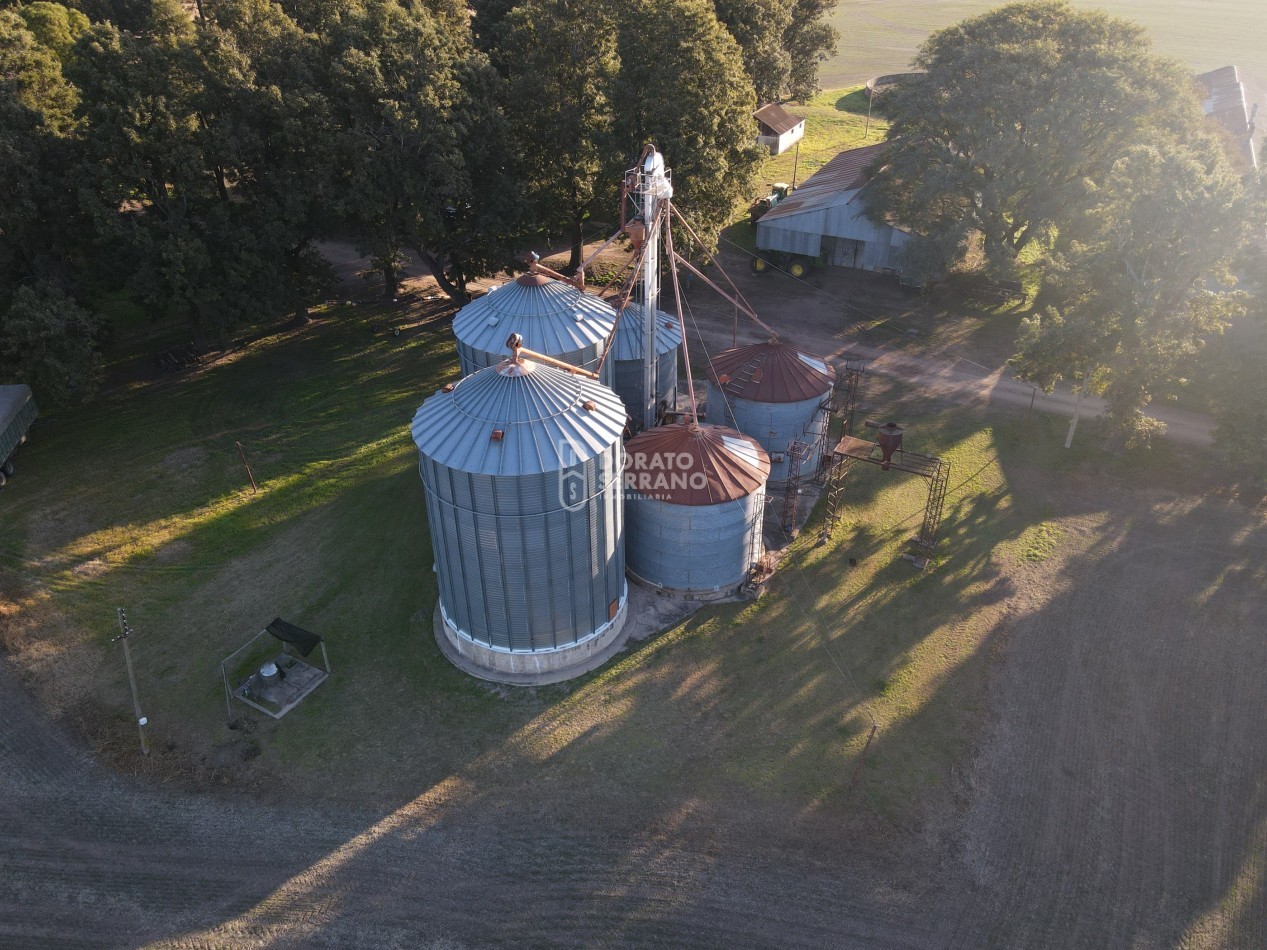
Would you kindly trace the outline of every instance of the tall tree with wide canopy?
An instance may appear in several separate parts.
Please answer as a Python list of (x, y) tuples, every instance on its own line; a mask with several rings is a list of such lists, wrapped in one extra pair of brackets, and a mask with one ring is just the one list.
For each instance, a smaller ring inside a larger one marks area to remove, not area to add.
[(624, 6), (618, 29), (618, 50), (621, 66), (613, 92), (616, 140), (624, 147), (625, 165), (632, 165), (643, 143), (652, 142), (662, 151), (675, 176), (675, 201), (693, 220), (709, 241), (732, 214), (736, 197), (748, 192), (763, 155), (755, 145), (755, 94), (746, 74), (739, 46), (717, 19), (708, 0), (634, 0)]
[(402, 4), (394, 0), (368, 0), (329, 7), (331, 14), (312, 24), (327, 62), (325, 83), (340, 179), (341, 210), (385, 276), (386, 294), (396, 292), (398, 254), (407, 247), (420, 255), (447, 294), (459, 302), (465, 301), (467, 280), (502, 264), (520, 215), (512, 176), (506, 124), (498, 106), (498, 79), (484, 56), (473, 47), (465, 10), (457, 5)]
[(1108, 402), (1109, 446), (1123, 447), (1153, 428), (1142, 415), (1159, 383), (1169, 380), (1210, 334), (1218, 333), (1245, 310), (1246, 296), (1229, 288), (1235, 283), (1228, 264), (1245, 243), (1253, 198), (1230, 168), (1220, 143), (1199, 130), (1185, 138), (1132, 147), (1114, 164), (1079, 230), (1086, 236), (1071, 243), (1062, 262), (1066, 274), (1061, 303), (1025, 323), (1014, 365), (1019, 376), (1049, 387), (1064, 376), (1103, 394)]
[(582, 260), (584, 222), (602, 199), (612, 200), (618, 173), (613, 155), (620, 151), (614, 138), (614, 118), (611, 97), (619, 69), (613, 9), (605, 4), (582, 3), (578, 0), (526, 0), (506, 17), (503, 41), (493, 50), (493, 62), (508, 79), (504, 86), (507, 119), (511, 127), (521, 189), (529, 204), (534, 225), (541, 231), (568, 233), (572, 244), (568, 270), (576, 270)]
[(80, 248), (80, 223), (71, 194), (76, 166), (76, 91), (62, 73), (61, 60), (69, 54), (56, 27), (64, 11), (53, 4), (41, 4), (35, 32), (29, 28), (27, 20), (12, 10), (0, 10), (0, 378), (32, 384), (42, 401), (52, 404), (80, 400), (93, 392), (99, 368), (97, 349), (100, 322), (75, 302), (76, 275), (69, 261)]
[(759, 103), (808, 98), (818, 91), (817, 72), (819, 63), (836, 51), (836, 32), (823, 19), (833, 6), (831, 0), (714, 0), (715, 13), (740, 46), (745, 69), (753, 85)]
[(204, 0), (195, 45), (205, 79), (194, 101), (207, 156), (222, 200), (232, 197), (243, 225), (258, 235), (272, 260), (276, 278), (264, 297), (305, 320), (308, 306), (327, 291), (334, 278), (330, 267), (314, 248), (314, 241), (332, 226), (336, 156), (327, 143), (330, 124), (329, 108), (318, 82), (322, 56), (314, 41), (281, 8), (267, 0)]
[(207, 103), (207, 89), (224, 79), (218, 72), (229, 63), (222, 59), (210, 70), (199, 56), (194, 24), (173, 0), (155, 0), (139, 34), (121, 31), (110, 23), (96, 23), (78, 44), (72, 74), (80, 90), (85, 156), (80, 193), (91, 208), (101, 255), (108, 253), (130, 273), (128, 288), (155, 313), (186, 314), (198, 333), (223, 334), (235, 323), (268, 312), (277, 305), (270, 297), (275, 259), (266, 234), (253, 228), (246, 204), (232, 197), (226, 164), (201, 106)]
[(1127, 148), (1154, 137), (1178, 138), (1202, 122), (1190, 74), (1181, 66), (1154, 54), (1142, 27), (1100, 12), (1076, 8), (1061, 0), (1037, 0), (1005, 6), (932, 35), (913, 61), (920, 74), (885, 94), (885, 109), (893, 116), (887, 145), (865, 200), (872, 219), (893, 221), (939, 244), (944, 258), (953, 261), (973, 235), (982, 236), (988, 265), (1006, 272), (1034, 242), (1072, 241), (1085, 210), (1102, 199), (1099, 189)]
[(56, 210), (61, 210), (72, 151), (70, 139), (75, 123), (76, 90), (65, 78), (55, 49), (42, 45), (17, 12), (0, 10), (0, 305), (14, 286), (32, 278), (49, 279), (61, 267), (56, 258), (67, 250)]

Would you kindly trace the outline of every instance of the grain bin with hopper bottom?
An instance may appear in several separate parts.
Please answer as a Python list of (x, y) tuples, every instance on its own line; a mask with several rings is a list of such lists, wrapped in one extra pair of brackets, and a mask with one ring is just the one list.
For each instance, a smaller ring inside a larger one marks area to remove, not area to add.
[(524, 358), (512, 358), (478, 371), (425, 400), (412, 421), (412, 436), (418, 449), (439, 588), (438, 640), (451, 661), (477, 676), (509, 682), (562, 680), (589, 670), (621, 647), (627, 607), (620, 470), (625, 408), (616, 395), (600, 383)]
[(724, 426), (689, 424), (667, 425), (648, 429), (627, 443), (625, 476), (627, 563), (632, 577), (662, 591), (705, 597), (728, 595), (744, 582), (762, 554), (762, 528), (765, 485), (770, 470), (769, 456), (756, 440)]
[(827, 361), (802, 353), (789, 344), (772, 341), (728, 349), (710, 361), (707, 408), (709, 422), (729, 425), (755, 438), (771, 456), (769, 482), (780, 483), (788, 477), (787, 449), (793, 441), (817, 443), (826, 431), (829, 404), (836, 378), (835, 369)]

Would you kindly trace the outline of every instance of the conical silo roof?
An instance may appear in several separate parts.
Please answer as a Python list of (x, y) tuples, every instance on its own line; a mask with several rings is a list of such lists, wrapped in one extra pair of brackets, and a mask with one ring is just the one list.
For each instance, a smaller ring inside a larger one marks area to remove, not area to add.
[(649, 497), (672, 504), (698, 506), (719, 504), (745, 498), (764, 486), (770, 471), (770, 457), (756, 440), (733, 429), (715, 425), (674, 424), (648, 429), (626, 443), (625, 486)]
[[(609, 358), (618, 361), (640, 361), (644, 359), (644, 307), (640, 304), (628, 303), (620, 317)], [(676, 318), (662, 311), (656, 311), (656, 335), (655, 354), (658, 356), (681, 345), (682, 337)]]
[(833, 388), (836, 376), (835, 369), (826, 361), (801, 352), (791, 345), (774, 341), (727, 349), (713, 358), (710, 365), (710, 377), (729, 397), (769, 403), (783, 403), (800, 402), (824, 395)]
[(526, 360), (508, 361), (480, 370), (426, 400), (418, 410), (411, 425), (412, 437), (421, 453), (444, 467), (468, 473), (487, 475), (529, 475), (553, 472), (599, 456), (622, 437), (626, 416), (625, 406), (613, 392), (598, 382)]
[(466, 305), (454, 316), (453, 329), (457, 340), (476, 350), (499, 354), (505, 352), (505, 341), (511, 332), (520, 333), (525, 347), (552, 356), (573, 352), (604, 343), (611, 333), (616, 314), (609, 304), (566, 283), (536, 273), (527, 273)]

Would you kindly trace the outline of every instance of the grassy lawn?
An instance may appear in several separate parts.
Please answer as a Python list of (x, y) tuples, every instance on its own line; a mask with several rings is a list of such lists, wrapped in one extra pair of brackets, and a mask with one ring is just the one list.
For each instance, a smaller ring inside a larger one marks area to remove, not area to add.
[(843, 150), (881, 142), (889, 125), (878, 113), (872, 113), (869, 134), (867, 130), (868, 101), (860, 85), (846, 88), (826, 90), (805, 103), (790, 103), (786, 107), (790, 113), (806, 119), (805, 135), (800, 144), (798, 161), (796, 148), (778, 156), (771, 156), (762, 167), (761, 182), (766, 185), (779, 181), (791, 183), (795, 173), (796, 183), (802, 183), (815, 171)]
[(785, 106), (791, 114), (806, 119), (805, 134), (799, 145), (781, 155), (768, 157), (760, 170), (754, 195), (736, 202), (733, 221), (724, 231), (724, 237), (749, 251), (755, 250), (756, 229), (748, 223), (748, 208), (752, 199), (769, 193), (771, 185), (778, 182), (803, 184), (811, 175), (843, 150), (881, 142), (888, 128), (888, 122), (878, 113), (871, 114), (868, 132), (868, 101), (859, 84), (851, 87), (825, 90), (805, 103), (790, 103)]
[[(1158, 51), (1190, 65), (1196, 72), (1232, 64), (1241, 65), (1260, 78), (1267, 78), (1267, 45), (1262, 40), (1267, 31), (1267, 5), (1239, 0), (1097, 0), (1077, 5), (1101, 9), (1113, 15), (1134, 20), (1147, 27)], [(862, 82), (878, 74), (903, 70), (929, 33), (1002, 5), (991, 0), (839, 0), (829, 20), (840, 34), (838, 54), (821, 65), (820, 80), (825, 87)]]
[[(81, 410), (49, 414), (35, 431), (1, 509), (4, 642), (51, 710), (86, 729), (100, 747), (113, 743), (125, 768), (134, 764), (126, 684), (114, 635), (114, 606), (128, 607), (140, 690), (161, 766), (208, 781), (395, 802), (454, 776), (478, 779), (482, 794), (512, 796), (531, 781), (548, 797), (582, 782), (602, 795), (683, 801), (720, 792), (781, 809), (900, 822), (924, 791), (943, 785), (980, 723), (990, 652), (1005, 630), (1003, 603), (1021, 575), (1037, 583), (1062, 550), (1064, 530), (1027, 471), (1072, 471), (1101, 462), (1061, 451), (1048, 429), (1010, 417), (990, 421), (913, 398), (895, 409), (920, 422), (909, 448), (945, 455), (954, 465), (942, 555), (934, 570), (918, 574), (898, 556), (923, 511), (923, 483), (862, 470), (851, 480), (844, 522), (825, 546), (811, 523), (769, 594), (759, 602), (708, 608), (579, 682), (538, 690), (492, 688), (455, 671), (441, 658), (430, 633), (436, 590), (409, 420), (417, 404), (456, 372), (451, 336), (441, 323), (392, 337), (399, 314), (362, 307), (331, 309), (309, 328), (278, 333), (185, 378), (138, 383)], [(234, 715), (257, 718), (251, 733), (227, 731), (218, 660), (278, 615), (325, 635), (335, 675), (280, 724), (236, 706)], [(880, 732), (857, 793), (848, 784), (873, 716)], [(247, 484), (233, 442), (241, 441), (261, 486), (258, 495)]]

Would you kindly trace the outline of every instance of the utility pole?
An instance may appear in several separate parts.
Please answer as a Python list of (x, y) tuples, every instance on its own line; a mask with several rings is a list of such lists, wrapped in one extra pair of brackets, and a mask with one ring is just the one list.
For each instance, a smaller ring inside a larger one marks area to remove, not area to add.
[(235, 442), (235, 445), (239, 452), (243, 464), (251, 484), (253, 493), (258, 493), (258, 487), (246, 457), (242, 446), (240, 442)]
[(1079, 420), (1081, 408), (1089, 381), (1090, 370), (1087, 367), (1083, 372), (1080, 381), (1074, 412), (1064, 445), (1065, 449), (1070, 449)]
[(799, 139), (796, 144), (796, 149), (794, 157), (794, 169), (791, 186), (791, 190), (795, 191), (799, 165), (799, 148), (801, 143)]
[(871, 121), (872, 107), (876, 90), (872, 88), (868, 97), (868, 110), (864, 135), (864, 140), (869, 139), (869, 129)]
[(121, 632), (119, 636), (113, 638), (112, 642), (122, 641), (125, 660), (140, 740), (141, 749), (144, 756), (149, 756), (149, 749), (145, 729), (148, 722), (147, 718), (142, 714), (128, 641), (132, 631), (127, 621), (124, 609), (120, 606), (117, 610), (117, 617)]

